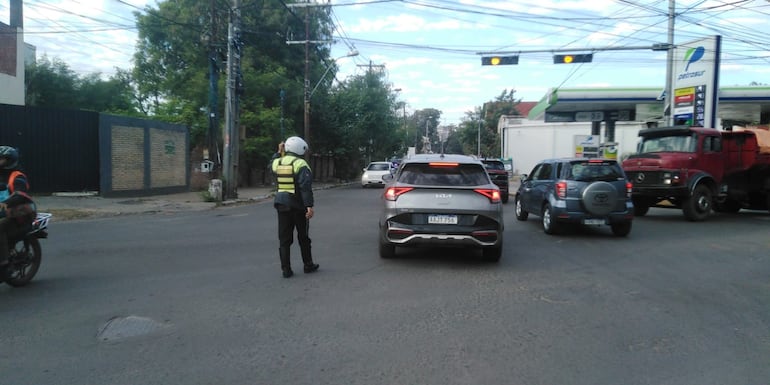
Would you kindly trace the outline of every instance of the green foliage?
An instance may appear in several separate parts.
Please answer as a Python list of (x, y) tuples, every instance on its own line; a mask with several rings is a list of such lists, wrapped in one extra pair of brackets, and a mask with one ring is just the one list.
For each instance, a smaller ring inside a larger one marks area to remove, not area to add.
[[(116, 114), (137, 115), (190, 127), (192, 148), (208, 147), (209, 134), (221, 146), (228, 90), (226, 73), (228, 48), (239, 49), (240, 71), (236, 78), (241, 176), (251, 177), (250, 170), (264, 170), (278, 143), (291, 135), (304, 136), (306, 80), (312, 94), (310, 100), (310, 154), (335, 157), (335, 177), (352, 178), (359, 176), (362, 165), (371, 160), (382, 160), (405, 153), (406, 147), (421, 143), (426, 128), (433, 142), (437, 142), (437, 127), (442, 111), (427, 108), (408, 116), (383, 72), (372, 71), (336, 83), (336, 64), (327, 46), (311, 44), (306, 71), (304, 44), (286, 44), (287, 31), (304, 37), (305, 27), (303, 15), (288, 9), (282, 0), (265, 0), (240, 7), (242, 32), (228, 43), (229, 3), (192, 0), (163, 0), (135, 14), (138, 31), (138, 40), (132, 69), (118, 71), (116, 75), (105, 81), (97, 73), (80, 79), (64, 62), (44, 60), (28, 69), (28, 104), (73, 108), (87, 108)], [(333, 40), (330, 8), (310, 7), (310, 34), (312, 40)], [(210, 128), (209, 109), (210, 104), (215, 102), (214, 115), (217, 126)]]
[[(494, 100), (484, 103), (483, 107), (477, 107), (474, 112), (468, 111), (460, 124), (460, 128), (456, 134), (465, 152), (471, 154), (476, 154), (480, 151), (481, 157), (499, 157), (501, 152), (500, 149), (500, 139), (497, 129), (497, 124), (501, 116), (506, 115), (514, 115), (518, 114), (516, 106), (521, 100), (515, 98), (515, 90), (504, 90)], [(479, 135), (481, 144), (479, 150)]]
[(333, 89), (332, 93), (324, 97), (319, 97), (312, 114), (317, 114), (321, 123), (312, 130), (311, 137), (317, 153), (333, 155), (337, 158), (338, 172), (342, 178), (351, 178), (359, 173), (361, 168), (370, 161), (387, 159), (403, 150), (405, 142), (400, 130), (404, 124), (395, 97), (395, 93), (385, 81), (384, 74), (370, 71), (363, 75), (354, 76)]
[(114, 76), (107, 80), (102, 79), (101, 74), (94, 73), (81, 77), (71, 70), (69, 66), (58, 58), (49, 59), (46, 55), (36, 62), (26, 67), (25, 80), (26, 90), (26, 104), (31, 106), (65, 108), (87, 110), (125, 115), (136, 115), (136, 110), (133, 103), (133, 92), (129, 80), (124, 77), (125, 73), (120, 71)]

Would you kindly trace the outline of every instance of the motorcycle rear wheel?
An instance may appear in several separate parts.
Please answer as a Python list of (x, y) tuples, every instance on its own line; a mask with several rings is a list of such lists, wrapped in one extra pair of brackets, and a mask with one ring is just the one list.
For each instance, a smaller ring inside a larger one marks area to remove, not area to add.
[(21, 287), (27, 285), (35, 276), (40, 266), (42, 254), (40, 244), (38, 238), (29, 238), (19, 241), (12, 245), (10, 251), (10, 260), (9, 271), (4, 282), (13, 287)]

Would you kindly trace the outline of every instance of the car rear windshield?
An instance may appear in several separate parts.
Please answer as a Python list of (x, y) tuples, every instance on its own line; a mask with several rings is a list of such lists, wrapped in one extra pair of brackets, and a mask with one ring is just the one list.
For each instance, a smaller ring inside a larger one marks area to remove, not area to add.
[(390, 164), (384, 163), (378, 163), (374, 164), (370, 164), (367, 169), (367, 170), (372, 171), (385, 171), (389, 170), (390, 166)]
[(624, 175), (619, 164), (615, 162), (603, 161), (580, 161), (578, 162), (572, 162), (568, 171), (567, 178), (579, 181), (610, 181), (624, 179)]
[(475, 186), (484, 185), (490, 183), (488, 177), (484, 168), (477, 164), (451, 164), (409, 163), (404, 165), (397, 182), (408, 184), (428, 186)]
[(485, 161), (483, 162), (487, 170), (505, 170), (505, 166), (502, 162), (494, 161)]

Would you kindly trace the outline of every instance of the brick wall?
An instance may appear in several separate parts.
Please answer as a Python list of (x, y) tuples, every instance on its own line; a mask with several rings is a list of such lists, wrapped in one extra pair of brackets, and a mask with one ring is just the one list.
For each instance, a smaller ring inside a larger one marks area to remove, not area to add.
[(144, 188), (144, 129), (140, 127), (112, 126), (111, 133), (112, 140), (111, 145), (112, 183), (111, 188), (116, 191), (125, 190), (136, 190)]
[(163, 130), (152, 128), (149, 130), (150, 136), (150, 166), (151, 178), (150, 187), (154, 188), (180, 186), (186, 184), (186, 136), (183, 132)]
[(0, 23), (0, 73), (15, 77), (17, 76), (17, 56), (18, 52), (17, 45), (17, 29), (2, 23)]

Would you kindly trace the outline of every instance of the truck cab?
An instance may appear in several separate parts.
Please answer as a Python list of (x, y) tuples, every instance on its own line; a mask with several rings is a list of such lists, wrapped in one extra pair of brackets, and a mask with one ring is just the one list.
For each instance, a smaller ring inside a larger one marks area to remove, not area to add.
[(677, 126), (645, 129), (639, 132), (640, 140), (636, 153), (628, 157), (622, 165), (630, 181), (634, 184), (632, 197), (636, 216), (644, 216), (651, 207), (681, 208), (687, 220), (696, 221), (705, 220), (712, 210), (736, 212), (742, 208), (770, 207), (767, 197), (770, 181), (768, 167), (768, 154), (757, 156), (758, 149), (757, 140), (753, 133), (724, 131), (710, 128)]

